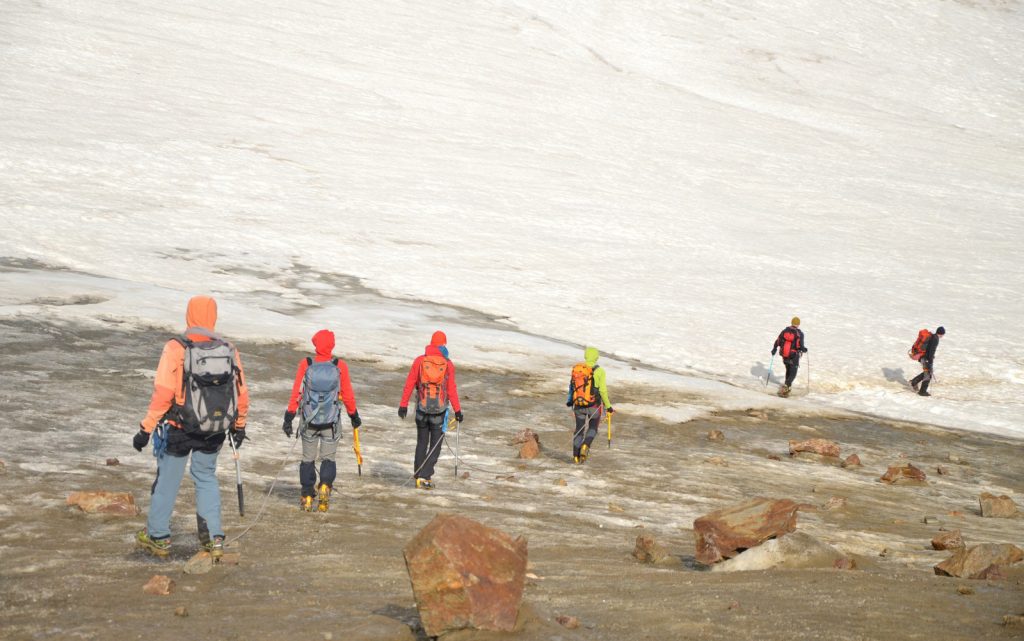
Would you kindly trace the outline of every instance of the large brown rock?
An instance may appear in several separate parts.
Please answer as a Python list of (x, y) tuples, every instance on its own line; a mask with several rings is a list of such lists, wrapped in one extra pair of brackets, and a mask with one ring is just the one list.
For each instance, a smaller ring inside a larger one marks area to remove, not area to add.
[(519, 445), (531, 441), (535, 441), (539, 447), (539, 437), (531, 428), (525, 428), (517, 432), (513, 437), (513, 444)]
[(959, 529), (956, 530), (941, 532), (931, 539), (931, 544), (934, 550), (959, 550), (966, 546)]
[(993, 578), (998, 575), (998, 567), (994, 569), (990, 566), (1001, 566), (1010, 565), (1024, 559), (1024, 551), (1012, 544), (979, 544), (966, 549), (961, 549), (955, 552), (953, 556), (934, 566), (935, 574), (970, 579)]
[(1009, 518), (1015, 516), (1018, 511), (1016, 504), (1010, 497), (1005, 495), (997, 496), (987, 492), (983, 492), (979, 498), (980, 509), (982, 517), (1005, 518)]
[(153, 575), (147, 583), (143, 587), (144, 593), (152, 595), (163, 596), (167, 596), (174, 590), (175, 582), (166, 575)]
[(796, 530), (797, 504), (787, 499), (780, 500), (758, 497), (746, 502), (710, 513), (695, 520), (694, 527), (697, 561), (709, 565), (734, 556), (746, 549), (756, 546), (765, 541)]
[(527, 560), (527, 540), (522, 537), (514, 538), (503, 532), (458, 515), (442, 514), (437, 516), (405, 546), (404, 555), (422, 625), (428, 636), (436, 636), (446, 632), (466, 628), (495, 631), (512, 631), (515, 625), (523, 593)]
[(889, 466), (885, 474), (881, 477), (881, 481), (890, 484), (901, 482), (921, 483), (926, 482), (926, 475), (924, 471), (909, 463), (903, 465)]
[(824, 456), (838, 458), (840, 454), (840, 445), (832, 441), (821, 438), (813, 438), (805, 441), (789, 440), (789, 451), (790, 455), (794, 455), (799, 452), (808, 452)]
[(526, 459), (536, 459), (540, 454), (540, 450), (538, 441), (534, 440), (528, 440), (520, 445), (519, 458)]
[(68, 495), (66, 503), (69, 506), (75, 506), (87, 513), (102, 513), (132, 516), (136, 516), (139, 512), (131, 493), (122, 492), (92, 491), (90, 492), (73, 492)]

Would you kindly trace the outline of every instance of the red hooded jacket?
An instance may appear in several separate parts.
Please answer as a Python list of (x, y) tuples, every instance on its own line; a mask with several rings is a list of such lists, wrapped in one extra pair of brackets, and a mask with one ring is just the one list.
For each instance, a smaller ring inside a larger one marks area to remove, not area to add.
[[(412, 391), (417, 387), (423, 358), (428, 355), (443, 356), (438, 346), (433, 344), (427, 346), (423, 355), (416, 358), (413, 362), (407, 377), (400, 404), (401, 407), (407, 407)], [(457, 390), (455, 364), (448, 358), (447, 377), (447, 383), (446, 388), (448, 399), (454, 411), (462, 412)]]
[[(350, 416), (357, 412), (356, 403), (347, 365), (343, 360), (338, 359), (337, 364), (339, 375), (340, 388), (339, 397)], [(333, 350), (335, 346), (335, 335), (330, 330), (320, 330), (313, 336), (312, 340), (315, 350), (314, 362), (321, 362), (333, 360)], [(294, 413), (298, 411), (298, 406), (302, 391), (303, 380), (308, 367), (305, 357), (299, 362), (287, 410)]]

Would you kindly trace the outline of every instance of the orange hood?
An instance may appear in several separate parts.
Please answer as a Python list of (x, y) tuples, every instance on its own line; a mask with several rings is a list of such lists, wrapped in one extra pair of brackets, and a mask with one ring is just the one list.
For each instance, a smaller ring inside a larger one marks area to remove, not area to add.
[(329, 330), (324, 329), (317, 332), (312, 338), (312, 342), (315, 348), (317, 356), (328, 359), (331, 357), (335, 344), (335, 334)]
[(436, 346), (442, 346), (447, 344), (447, 340), (445, 333), (439, 330), (434, 332), (431, 338), (431, 345)]
[[(189, 300), (186, 313), (186, 328), (197, 327), (201, 327), (211, 332), (214, 332), (217, 319), (217, 306), (216, 302), (213, 298), (206, 296), (195, 296)], [(207, 337), (200, 335), (193, 335), (189, 337), (198, 340), (205, 340)]]

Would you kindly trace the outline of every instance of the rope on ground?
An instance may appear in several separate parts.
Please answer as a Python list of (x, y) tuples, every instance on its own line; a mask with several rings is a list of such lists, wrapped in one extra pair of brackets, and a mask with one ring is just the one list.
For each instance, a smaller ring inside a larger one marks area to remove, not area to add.
[(253, 521), (239, 534), (226, 540), (224, 545), (226, 546), (239, 540), (243, 537), (259, 522), (263, 515), (276, 484), (289, 461), (299, 439), (296, 438), (283, 460), (280, 468), (273, 480), (257, 514)]

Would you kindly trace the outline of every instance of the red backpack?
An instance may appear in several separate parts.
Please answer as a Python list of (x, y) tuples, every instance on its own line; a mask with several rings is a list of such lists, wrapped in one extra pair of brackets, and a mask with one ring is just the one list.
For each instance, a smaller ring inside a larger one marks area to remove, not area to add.
[(932, 335), (928, 329), (921, 329), (918, 334), (917, 338), (908, 353), (910, 358), (915, 361), (919, 361), (925, 354), (926, 350), (925, 345)]
[(799, 333), (796, 329), (789, 327), (780, 334), (780, 340), (781, 354), (784, 359), (789, 357), (795, 352), (800, 349)]
[(418, 400), (418, 408), (425, 413), (435, 414), (444, 412), (448, 404), (447, 393), (447, 370), (448, 360), (439, 355), (426, 355), (421, 362), (417, 392)]

